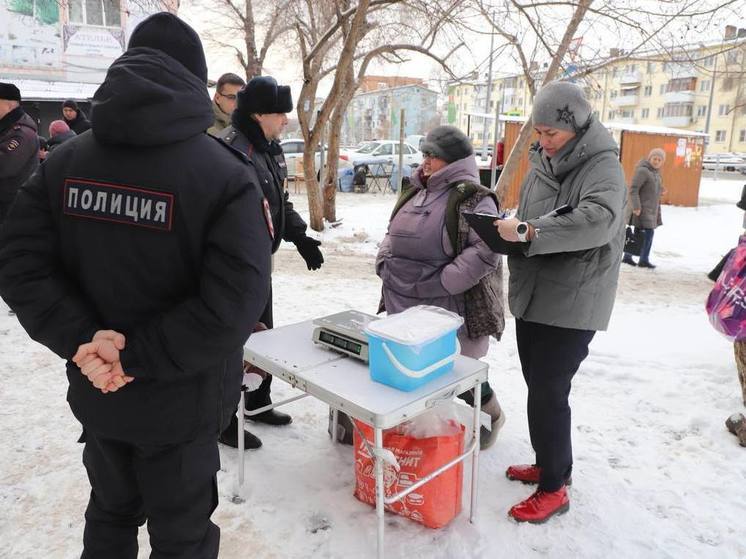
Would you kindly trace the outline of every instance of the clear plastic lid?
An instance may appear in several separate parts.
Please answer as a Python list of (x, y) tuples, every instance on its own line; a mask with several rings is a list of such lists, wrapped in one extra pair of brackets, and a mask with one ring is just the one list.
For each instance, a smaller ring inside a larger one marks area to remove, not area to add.
[(463, 318), (455, 313), (435, 306), (419, 305), (408, 309), (400, 313), (390, 315), (368, 324), (365, 328), (366, 333), (398, 343), (408, 345), (421, 345), (432, 341), (443, 335), (459, 328), (463, 323)]

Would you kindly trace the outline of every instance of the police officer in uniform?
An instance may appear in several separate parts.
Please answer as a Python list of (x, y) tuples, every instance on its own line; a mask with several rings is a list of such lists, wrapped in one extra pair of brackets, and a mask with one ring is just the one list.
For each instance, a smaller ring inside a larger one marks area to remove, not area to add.
[(271, 246), (270, 221), (248, 159), (204, 132), (213, 122), (204, 53), (197, 33), (175, 16), (164, 11), (146, 18), (132, 33), (127, 51), (111, 65), (93, 100), (93, 129), (59, 146), (19, 192), (5, 225), (0, 244), (0, 290), (31, 337), (67, 360), (68, 403), (83, 427), (83, 461), (89, 475), (91, 495), (85, 515), (83, 559), (137, 559), (137, 529), (147, 521), (153, 557), (217, 558), (220, 529), (209, 520), (218, 502), (216, 473), (219, 468), (218, 436), (236, 408), (242, 376), (242, 347), (267, 303)]
[(0, 226), (2, 224), (19, 187), (30, 177), (39, 164), (38, 154), (39, 144), (36, 125), (32, 118), (21, 107), (21, 97), (19, 89), (12, 83), (0, 83)]
[[(231, 117), (231, 125), (219, 135), (224, 141), (248, 156), (256, 168), (259, 181), (269, 205), (274, 233), (273, 254), (283, 240), (294, 243), (309, 270), (316, 270), (320, 268), (324, 260), (319, 247), (321, 242), (306, 235), (307, 225), (293, 207), (286, 189), (287, 169), (281, 146), (277, 143), (288, 121), (286, 113), (293, 111), (293, 105), (290, 88), (278, 85), (274, 78), (267, 76), (254, 77), (238, 92), (237, 105)], [(264, 379), (256, 390), (247, 392), (245, 404), (247, 410), (253, 410), (271, 404), (270, 389), (272, 376), (265, 373)], [(270, 410), (249, 417), (249, 419), (271, 425), (285, 425), (291, 422), (291, 416), (274, 410)], [(237, 448), (237, 420), (233, 419), (230, 425), (219, 438), (224, 444)], [(270, 298), (260, 320), (263, 324), (272, 329), (273, 324), (271, 286)], [(260, 438), (245, 430), (244, 441), (246, 449), (261, 447)]]

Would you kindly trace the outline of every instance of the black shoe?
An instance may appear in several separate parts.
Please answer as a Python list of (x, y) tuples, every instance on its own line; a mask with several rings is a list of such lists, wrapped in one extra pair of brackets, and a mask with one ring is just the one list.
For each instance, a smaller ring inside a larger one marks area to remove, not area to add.
[(657, 267), (656, 266), (647, 261), (641, 261), (638, 263), (638, 267), (643, 268), (651, 269), (655, 269)]
[(625, 255), (622, 261), (622, 263), (627, 264), (633, 266), (638, 266), (638, 264), (633, 260), (631, 256), (627, 256)]
[(275, 426), (281, 426), (290, 424), (293, 418), (289, 415), (272, 409), (256, 415), (248, 416), (246, 417), (250, 420)]
[[(237, 436), (238, 427), (237, 418), (233, 416), (230, 424), (223, 433), (219, 436), (219, 442), (233, 448), (238, 448), (238, 440)], [(256, 436), (248, 431), (244, 430), (244, 450), (261, 448), (262, 444), (261, 440)]]

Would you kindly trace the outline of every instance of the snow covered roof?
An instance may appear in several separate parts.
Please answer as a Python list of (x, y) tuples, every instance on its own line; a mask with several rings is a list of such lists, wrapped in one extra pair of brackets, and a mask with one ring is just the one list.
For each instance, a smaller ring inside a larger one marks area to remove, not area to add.
[(645, 133), (678, 136), (685, 136), (708, 137), (708, 134), (701, 132), (677, 128), (672, 128), (660, 126), (645, 125), (621, 123), (617, 122), (603, 122), (604, 126), (609, 129), (624, 130)]
[(98, 88), (100, 84), (62, 81), (51, 81), (24, 79), (12, 81), (19, 88), (23, 101), (62, 101), (66, 99), (73, 99), (82, 101), (91, 99)]

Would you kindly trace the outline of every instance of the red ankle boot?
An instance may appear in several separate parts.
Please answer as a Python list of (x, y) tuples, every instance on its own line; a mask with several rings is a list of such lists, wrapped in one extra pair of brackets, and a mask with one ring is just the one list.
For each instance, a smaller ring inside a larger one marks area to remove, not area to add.
[(527, 499), (515, 505), (510, 510), (508, 514), (518, 522), (527, 522), (537, 524), (543, 523), (556, 514), (562, 514), (569, 510), (569, 499), (565, 485), (558, 490), (553, 492), (547, 492), (538, 490)]
[(536, 465), (521, 464), (519, 465), (512, 465), (507, 468), (506, 473), (506, 477), (511, 480), (520, 481), (529, 484), (538, 484), (541, 472), (541, 468)]
[[(538, 484), (540, 480), (541, 468), (536, 465), (522, 464), (518, 465), (512, 465), (507, 468), (506, 473), (506, 477), (511, 480), (520, 481), (525, 484)], [(570, 475), (565, 482), (567, 486), (572, 485), (572, 478)]]

